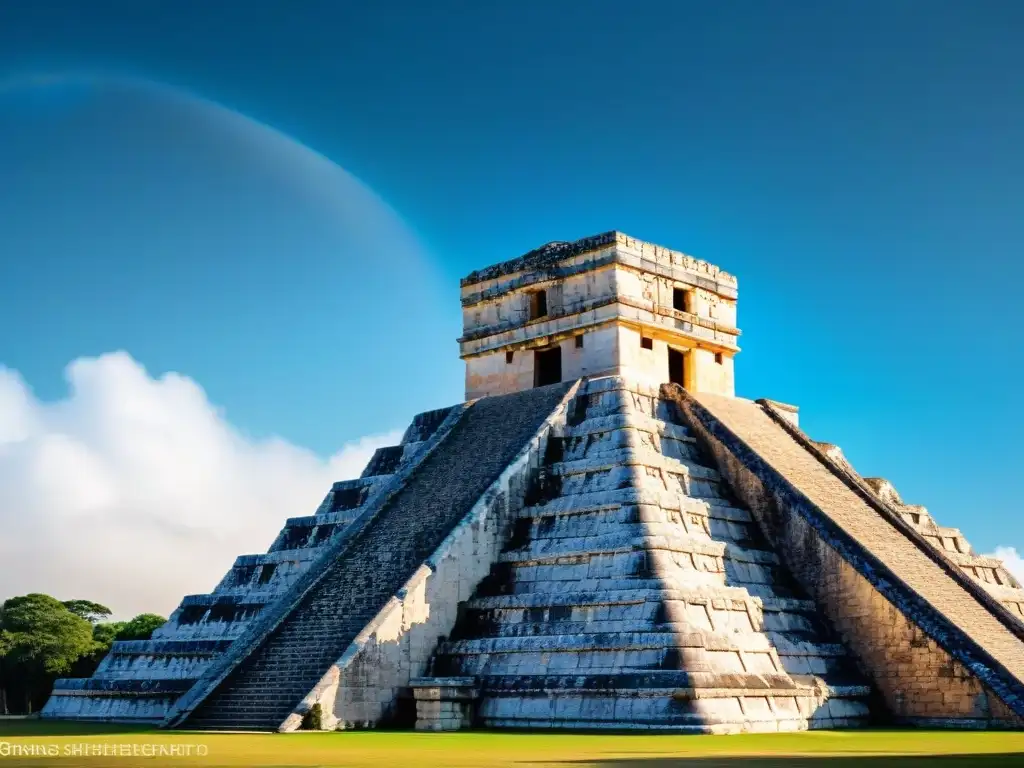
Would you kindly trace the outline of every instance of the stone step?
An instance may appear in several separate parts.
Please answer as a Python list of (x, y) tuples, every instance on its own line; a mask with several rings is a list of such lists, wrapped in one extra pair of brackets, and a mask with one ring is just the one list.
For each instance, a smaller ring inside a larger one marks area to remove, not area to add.
[[(278, 549), (266, 553), (242, 555), (237, 558), (231, 570), (224, 577), (212, 594), (219, 596), (232, 595), (241, 597), (249, 594), (266, 593), (272, 595), (279, 593), (285, 589), (307, 568), (319, 554), (320, 547), (305, 547), (300, 549)], [(326, 543), (330, 536), (328, 535), (318, 543)], [(329, 533), (333, 532), (333, 526), (326, 527)]]
[(481, 716), (478, 721), (483, 728), (499, 730), (569, 730), (579, 732), (597, 732), (601, 731), (618, 732), (659, 733), (679, 735), (725, 735), (745, 733), (761, 733), (792, 732), (818, 729), (825, 730), (866, 727), (870, 719), (866, 716), (839, 718), (819, 716), (812, 719), (795, 716), (791, 718), (767, 717), (761, 720), (741, 720), (737, 722), (725, 719), (712, 723), (711, 719), (704, 715), (689, 717), (684, 723), (671, 719), (651, 721), (634, 718), (627, 720), (616, 718), (605, 720), (576, 719), (572, 720)]
[[(585, 609), (563, 608), (570, 617), (561, 619), (556, 611), (548, 609), (520, 609), (516, 611), (478, 613), (480, 623), (487, 622), (487, 636), (492, 638), (503, 637), (548, 637), (570, 635), (604, 634), (618, 632), (676, 632), (684, 634), (696, 631), (780, 633), (794, 642), (801, 640), (821, 640), (821, 632), (811, 623), (777, 625), (773, 622), (767, 625), (746, 611), (713, 611), (710, 621), (706, 610), (693, 614), (693, 621), (688, 621), (691, 615), (687, 610), (671, 611), (679, 616), (672, 616), (660, 603), (619, 606), (615, 611), (615, 619), (574, 618), (589, 612)], [(465, 639), (453, 634), (452, 640)]]
[[(271, 546), (267, 554), (298, 552), (309, 550), (316, 551), (355, 517), (361, 507), (353, 510), (290, 519)], [(294, 525), (293, 520), (309, 521), (309, 524)]]
[(649, 695), (653, 692), (690, 698), (718, 698), (739, 695), (764, 695), (768, 694), (798, 696), (802, 698), (827, 697), (856, 698), (869, 696), (872, 690), (862, 680), (836, 675), (826, 677), (777, 673), (758, 674), (743, 672), (729, 673), (707, 672), (667, 670), (634, 670), (592, 675), (561, 675), (544, 673), (536, 675), (486, 675), (476, 678), (481, 694), (488, 696), (547, 693), (570, 695), (574, 693), (614, 692), (624, 697)]
[(304, 562), (314, 559), (321, 552), (321, 547), (308, 547), (281, 551), (240, 555), (235, 560), (234, 567), (259, 567), (265, 565), (279, 565), (283, 563)]
[(572, 461), (559, 461), (548, 467), (551, 473), (565, 477), (576, 475), (610, 471), (626, 467), (640, 467), (661, 470), (686, 477), (720, 483), (721, 477), (716, 470), (704, 464), (667, 457), (652, 448), (639, 450), (632, 447), (607, 451), (595, 456)]
[[(729, 577), (727, 571), (688, 570), (665, 574), (658, 578), (648, 575), (652, 569), (646, 557), (641, 559), (633, 555), (616, 555), (611, 557), (634, 557), (637, 576), (589, 576), (582, 567), (576, 574), (565, 573), (566, 569), (574, 566), (557, 566), (560, 579), (551, 579), (550, 575), (542, 572), (543, 579), (536, 581), (537, 568), (555, 568), (556, 566), (526, 566), (521, 570), (514, 564), (500, 563), (493, 567), (490, 575), (478, 585), (476, 596), (483, 597), (558, 592), (594, 592), (638, 589), (707, 590), (717, 594), (717, 590), (728, 587), (742, 588), (747, 597), (765, 598), (802, 599), (802, 595), (792, 585), (778, 581), (754, 582)], [(609, 575), (625, 571), (621, 564), (613, 563), (607, 567)], [(786, 574), (780, 570), (776, 575), (780, 578)], [(525, 569), (525, 577), (517, 572)]]
[(599, 493), (612, 493), (628, 488), (637, 489), (636, 501), (658, 504), (661, 498), (677, 498), (675, 504), (663, 505), (667, 508), (679, 507), (678, 497), (706, 497), (724, 499), (724, 488), (718, 480), (684, 473), (668, 471), (661, 468), (649, 468), (638, 462), (634, 464), (619, 464), (605, 468), (594, 468), (563, 474), (556, 472), (550, 473), (549, 498)]
[(403, 436), (402, 445), (423, 444), (432, 436), (453, 410), (452, 406), (416, 414)]
[(685, 512), (738, 522), (751, 523), (752, 519), (748, 511), (735, 506), (719, 495), (683, 494), (677, 491), (630, 485), (620, 488), (579, 492), (562, 492), (557, 497), (538, 504), (528, 506), (523, 509), (519, 516), (539, 519), (550, 517), (571, 517), (595, 514), (609, 514), (623, 508), (646, 510), (647, 517), (655, 516), (655, 510), (659, 519), (667, 511)]
[(135, 640), (131, 641), (114, 641), (109, 652), (111, 655), (182, 656), (213, 656), (222, 652), (230, 646), (231, 641), (223, 640)]
[(575, 437), (565, 436), (549, 456), (549, 464), (554, 461), (569, 463), (584, 461), (600, 463), (607, 457), (628, 453), (643, 463), (659, 466), (662, 459), (709, 467), (708, 461), (698, 445), (689, 437), (680, 439), (630, 428), (622, 428)]
[(712, 539), (704, 535), (688, 535), (676, 525), (676, 530), (645, 531), (643, 526), (621, 526), (624, 530), (618, 533), (586, 536), (532, 539), (525, 547), (501, 553), (499, 562), (540, 565), (561, 562), (567, 558), (582, 561), (606, 555), (628, 552), (662, 550), (674, 552), (727, 558), (737, 562), (779, 565), (779, 559), (774, 552), (766, 548), (751, 548)]
[(810, 642), (806, 640), (794, 641), (781, 633), (717, 633), (706, 630), (697, 630), (677, 624), (667, 631), (650, 630), (633, 632), (624, 631), (601, 633), (508, 637), (504, 636), (444, 641), (437, 646), (438, 655), (448, 655), (585, 652), (602, 650), (621, 651), (635, 651), (698, 648), (717, 651), (742, 652), (763, 652), (776, 651), (781, 654), (796, 656), (835, 657), (848, 655), (841, 643)]
[(619, 583), (634, 579), (659, 578), (667, 585), (727, 584), (785, 596), (793, 594), (792, 580), (785, 569), (775, 563), (757, 563), (725, 557), (714, 551), (711, 541), (701, 552), (695, 544), (686, 550), (647, 548), (605, 553), (570, 555), (552, 555), (547, 558), (528, 557), (520, 561), (514, 560), (516, 553), (508, 553), (510, 560), (503, 559), (491, 569), (494, 584), (505, 581), (512, 591), (571, 588), (575, 589), (618, 588)]
[(407, 447), (401, 444), (394, 446), (389, 446), (377, 448), (361, 474), (361, 478), (376, 477), (386, 477), (396, 473), (403, 461)]
[(172, 616), (170, 621), (179, 626), (202, 623), (229, 623), (250, 620), (262, 610), (268, 602), (274, 599), (273, 595), (248, 593), (241, 594), (205, 594), (187, 595), (182, 601), (179, 609)]
[(365, 506), (365, 504), (354, 509), (341, 511), (288, 518), (286, 522), (286, 527), (293, 527), (297, 529), (308, 529), (316, 526), (333, 524), (341, 526), (347, 524), (353, 520)]
[(564, 430), (564, 437), (566, 441), (600, 435), (615, 431), (638, 431), (686, 443), (695, 444), (696, 442), (688, 427), (656, 418), (637, 412), (620, 412), (605, 416), (595, 416), (587, 419), (579, 424), (566, 426)]
[(735, 609), (745, 609), (748, 603), (760, 605), (764, 611), (815, 613), (816, 609), (813, 601), (805, 599), (779, 598), (774, 599), (752, 598), (745, 589), (721, 585), (716, 591), (710, 592), (705, 588), (675, 589), (666, 588), (659, 580), (646, 580), (654, 584), (645, 586), (638, 584), (634, 587), (615, 590), (599, 590), (563, 591), (548, 593), (514, 594), (490, 596), (475, 596), (466, 603), (467, 608), (481, 610), (531, 608), (548, 608), (554, 606), (613, 606), (678, 600), (685, 602), (710, 604), (714, 601), (721, 601), (722, 608), (726, 608), (726, 601), (731, 601)]
[(635, 383), (627, 384), (621, 380), (607, 385), (608, 389), (600, 389), (606, 385), (599, 380), (588, 381), (588, 393), (576, 397), (576, 411), (570, 410), (570, 423), (581, 423), (585, 420), (623, 413), (637, 413), (668, 422), (675, 423), (675, 412), (660, 397), (659, 393), (653, 390), (645, 390)]
[(612, 690), (561, 690), (556, 696), (544, 691), (524, 695), (515, 692), (486, 694), (480, 702), (479, 715), (485, 724), (500, 722), (508, 727), (511, 723), (530, 723), (532, 727), (582, 727), (585, 722), (609, 728), (628, 726), (639, 729), (675, 730), (681, 727), (705, 730), (709, 732), (738, 732), (746, 730), (797, 730), (809, 727), (830, 727), (836, 725), (863, 725), (867, 715), (866, 703), (857, 697), (841, 695), (829, 698), (827, 689), (810, 687), (799, 690), (785, 690), (730, 688), (707, 689), (667, 688), (630, 688), (618, 685)]
[(647, 509), (642, 522), (639, 507), (619, 508), (620, 514), (604, 513), (555, 518), (519, 518), (506, 551), (518, 551), (541, 542), (553, 542), (594, 537), (656, 537), (695, 536), (732, 544), (749, 549), (769, 549), (755, 525), (711, 518), (705, 515)]
[(116, 679), (106, 680), (94, 678), (66, 678), (56, 680), (52, 689), (66, 694), (86, 692), (94, 696), (110, 696), (131, 695), (137, 697), (165, 697), (169, 694), (178, 695), (189, 689), (193, 681), (188, 679)]
[(694, 698), (673, 695), (669, 692), (640, 689), (605, 694), (587, 693), (582, 695), (488, 696), (479, 704), (479, 715), (484, 725), (494, 727), (565, 728), (595, 728), (674, 731), (700, 733), (730, 733), (858, 726), (865, 724), (869, 712), (864, 701), (842, 697), (833, 699), (788, 694), (773, 695), (762, 692), (753, 696), (734, 695)]
[(297, 695), (286, 705), (283, 698), (261, 711), (267, 725), (281, 724), (301, 698), (310, 691), (370, 622), (464, 518), (474, 504), (529, 441), (566, 395), (568, 384), (479, 400), (465, 409), (451, 429), (408, 475), (403, 475), (404, 484), (392, 493), (355, 539), (347, 539), (330, 564), (303, 588), (280, 621), (258, 640), (232, 649), (233, 656), (217, 668), (217, 678), (196, 684), (204, 687), (201, 698), (186, 700), (186, 708), (174, 718), (187, 728), (191, 719), (202, 723), (210, 717), (234, 712), (234, 703), (247, 694), (266, 696), (268, 690)]
[[(384, 484), (390, 479), (390, 475), (383, 476), (370, 476), (335, 482), (316, 511), (317, 517), (346, 512), (350, 512), (363, 506), (370, 497)], [(297, 518), (287, 518), (286, 527), (294, 520), (301, 520), (308, 516)]]

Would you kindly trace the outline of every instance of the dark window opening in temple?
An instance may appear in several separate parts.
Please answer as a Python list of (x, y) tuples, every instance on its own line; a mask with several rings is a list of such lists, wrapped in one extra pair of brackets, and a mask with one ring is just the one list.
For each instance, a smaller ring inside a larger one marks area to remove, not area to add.
[(715, 354), (715, 362), (720, 365), (723, 364), (723, 354), (719, 352)]
[(668, 348), (668, 357), (669, 379), (670, 383), (677, 384), (684, 387), (685, 375), (685, 354), (677, 349)]
[(530, 320), (544, 318), (548, 313), (547, 304), (547, 296), (545, 290), (539, 290), (530, 294)]
[(688, 312), (688, 302), (687, 297), (688, 291), (681, 288), (673, 288), (673, 308), (679, 311)]
[(562, 381), (561, 348), (557, 346), (550, 349), (535, 352), (535, 386), (540, 387), (558, 383)]
[(641, 337), (641, 348), (649, 350), (653, 349), (653, 339), (648, 337)]
[(507, 351), (506, 354), (505, 358), (506, 360), (506, 364), (510, 364), (513, 362), (514, 356), (514, 352), (510, 351)]
[(584, 347), (584, 338), (582, 334), (575, 336), (575, 347), (579, 349)]
[(259, 578), (259, 584), (267, 584), (271, 579), (276, 568), (276, 564), (271, 563), (262, 565)]

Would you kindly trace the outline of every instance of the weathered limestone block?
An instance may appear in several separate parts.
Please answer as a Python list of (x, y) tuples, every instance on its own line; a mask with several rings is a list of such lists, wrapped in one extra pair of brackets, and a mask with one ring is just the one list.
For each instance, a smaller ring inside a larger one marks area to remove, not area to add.
[(472, 728), (474, 717), (474, 703), (478, 696), (477, 684), (473, 677), (459, 677), (457, 678), (418, 678), (410, 681), (416, 705), (416, 729), (427, 731), (452, 731)]

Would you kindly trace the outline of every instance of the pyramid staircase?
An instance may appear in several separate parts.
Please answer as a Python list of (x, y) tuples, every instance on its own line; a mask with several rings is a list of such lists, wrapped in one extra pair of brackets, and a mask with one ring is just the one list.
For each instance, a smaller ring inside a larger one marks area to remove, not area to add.
[(922, 505), (905, 505), (893, 486), (884, 478), (865, 478), (865, 482), (875, 490), (879, 498), (897, 509), (902, 518), (915, 528), (925, 539), (954, 563), (967, 575), (976, 581), (1005, 607), (1018, 620), (1024, 622), (1024, 589), (1019, 581), (1006, 568), (999, 558), (977, 554), (959, 529), (939, 525)]
[(292, 586), (286, 596), (249, 628), (177, 703), (164, 724), (192, 729), (271, 730), (279, 728), (306, 696), (431, 554), (435, 552), (561, 403), (569, 386), (557, 385), (469, 403), (447, 420), (435, 445), (388, 490), (378, 504), (351, 524), (344, 535), (327, 547), (312, 568)]
[(886, 484), (861, 479), (831, 446), (813, 441), (771, 402), (688, 392), (675, 385), (663, 385), (662, 391), (697, 435), (739, 498), (743, 499), (778, 554), (839, 633), (878, 692), (878, 707), (891, 721), (931, 727), (1016, 728), (1024, 727), (1024, 622), (970, 569), (978, 566), (974, 555), (960, 562), (935, 538), (948, 531), (925, 519), (921, 509), (896, 504)]
[(163, 720), (179, 697), (186, 692), (270, 604), (285, 594), (330, 543), (375, 500), (379, 492), (397, 472), (414, 465), (437, 430), (454, 409), (445, 408), (416, 415), (399, 445), (377, 449), (360, 478), (335, 483), (313, 515), (289, 518), (266, 553), (242, 555), (210, 594), (187, 595), (165, 624), (155, 631), (151, 640), (116, 642), (90, 679), (59, 679), (41, 716), (51, 718), (155, 723)]
[(480, 684), (479, 723), (489, 727), (644, 729), (708, 733), (858, 726), (867, 722), (869, 687), (847, 652), (767, 544), (748, 511), (735, 501), (687, 428), (678, 423), (658, 392), (616, 377), (589, 381), (574, 402), (562, 441), (549, 441), (546, 468), (504, 551), (465, 608), (452, 636), (438, 646), (431, 673), (439, 677), (475, 677)]

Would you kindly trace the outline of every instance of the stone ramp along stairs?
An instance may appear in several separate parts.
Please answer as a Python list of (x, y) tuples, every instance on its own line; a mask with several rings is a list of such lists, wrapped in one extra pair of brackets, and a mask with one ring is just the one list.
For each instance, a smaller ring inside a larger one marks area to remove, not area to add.
[(863, 478), (847, 460), (839, 446), (829, 443), (815, 442), (815, 446), (834, 466), (836, 471), (865, 492), (873, 496), (874, 500), (909, 525), (932, 546), (955, 564), (961, 571), (981, 585), (991, 596), (997, 600), (1019, 621), (1024, 622), (1024, 589), (999, 558), (977, 554), (959, 529), (939, 525), (924, 506), (905, 503), (893, 485), (887, 479), (875, 477)]
[(204, 674), (178, 702), (164, 724), (196, 729), (277, 730), (345, 652), (457, 526), (524, 447), (528, 445), (574, 385), (557, 385), (468, 403), (438, 429), (439, 439), (404, 478), (400, 472), (392, 488), (348, 526), (269, 612), (265, 612)]
[(418, 462), (436, 439), (436, 434), (455, 409), (445, 408), (418, 414), (407, 429), (399, 445), (379, 448), (359, 478), (334, 483), (314, 514), (289, 518), (266, 553), (240, 555), (221, 581), (209, 594), (187, 595), (162, 627), (158, 628), (150, 641), (117, 641), (90, 679), (57, 679), (52, 696), (43, 710), (42, 717), (159, 724), (174, 705), (252, 623), (296, 582), (324, 549), (345, 533), (347, 527), (365, 511), (374, 506), (379, 495)]
[(717, 465), (739, 499), (747, 505), (780, 556), (834, 626), (884, 700), (884, 705), (895, 720), (919, 725), (1020, 728), (1024, 723), (1024, 626), (1004, 605), (878, 495), (878, 489), (852, 473), (792, 424), (768, 402), (686, 392), (673, 384), (661, 388), (713, 455)]

